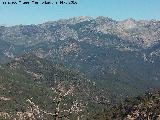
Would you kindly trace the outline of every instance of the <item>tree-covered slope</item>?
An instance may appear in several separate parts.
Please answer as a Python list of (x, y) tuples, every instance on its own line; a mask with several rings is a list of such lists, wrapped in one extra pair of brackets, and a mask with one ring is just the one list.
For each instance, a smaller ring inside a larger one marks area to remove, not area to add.
[(140, 96), (133, 98), (126, 98), (126, 100), (125, 101), (121, 101), (121, 103), (116, 105), (115, 106), (110, 108), (102, 113), (94, 115), (90, 118), (87, 119), (90, 120), (159, 120), (160, 118), (160, 91), (156, 91), (152, 92), (149, 92), (144, 95), (140, 95)]
[[(84, 118), (90, 114), (96, 113), (101, 111), (110, 103), (108, 95), (101, 90), (97, 88), (96, 84), (89, 80), (84, 77), (79, 73), (71, 71), (62, 66), (58, 65), (54, 65), (48, 62), (33, 55), (26, 55), (21, 57), (17, 58), (12, 62), (5, 65), (1, 65), (0, 70), (0, 116), (1, 118), (14, 119), (14, 118), (19, 119), (25, 120), (30, 117), (33, 119), (46, 119), (46, 120), (59, 118), (60, 119), (66, 119), (67, 117), (71, 119)], [(97, 107), (99, 109), (94, 109)], [(105, 104), (106, 106), (102, 106)]]

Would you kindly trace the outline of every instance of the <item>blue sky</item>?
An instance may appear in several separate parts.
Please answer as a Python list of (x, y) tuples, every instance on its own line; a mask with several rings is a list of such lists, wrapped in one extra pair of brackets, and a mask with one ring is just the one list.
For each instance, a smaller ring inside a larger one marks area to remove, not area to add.
[[(142, 19), (156, 19), (160, 20), (160, 0), (74, 0), (78, 2), (78, 4), (76, 5), (25, 5), (4, 5), (3, 6), (2, 1), (20, 1), (18, 0), (0, 0), (0, 25), (6, 25), (27, 24), (37, 24), (49, 21), (53, 21), (55, 20), (69, 18), (79, 16), (89, 16), (93, 17), (102, 16), (110, 17), (116, 20), (121, 20), (129, 18), (133, 18), (137, 20)], [(57, 1), (61, 1), (59, 0), (47, 0), (46, 1), (50, 1), (54, 2)], [(36, 1), (41, 2), (46, 0), (35, 0), (33, 1)], [(32, 0), (21, 0), (24, 1), (29, 1), (31, 2)], [(69, 0), (63, 0), (67, 2)]]

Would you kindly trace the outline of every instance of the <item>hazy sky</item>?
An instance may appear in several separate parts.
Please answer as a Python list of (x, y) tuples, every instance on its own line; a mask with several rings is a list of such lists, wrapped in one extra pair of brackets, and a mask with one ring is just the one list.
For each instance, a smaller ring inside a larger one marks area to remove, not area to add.
[[(49, 21), (53, 21), (55, 20), (69, 18), (77, 16), (89, 16), (93, 17), (102, 16), (110, 17), (117, 20), (121, 20), (126, 19), (131, 17), (135, 19), (156, 19), (160, 20), (160, 0), (74, 0), (78, 2), (78, 4), (76, 5), (41, 5), (21, 5), (3, 5), (2, 2), (5, 1), (16, 1), (18, 2), (19, 0), (0, 0), (0, 25), (5, 25), (26, 24), (37, 24)], [(47, 0), (46, 1), (52, 1), (50, 2), (61, 1), (59, 0)], [(46, 0), (34, 0), (35, 1), (41, 2)], [(22, 1), (30, 1), (28, 2), (34, 1), (32, 0), (20, 0)], [(64, 0), (65, 2), (70, 1), (68, 0)]]

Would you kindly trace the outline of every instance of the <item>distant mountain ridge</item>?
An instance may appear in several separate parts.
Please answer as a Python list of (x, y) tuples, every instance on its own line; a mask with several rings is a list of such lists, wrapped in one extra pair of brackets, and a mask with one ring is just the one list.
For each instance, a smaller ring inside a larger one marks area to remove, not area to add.
[[(150, 46), (155, 42), (160, 41), (156, 39), (159, 38), (159, 27), (160, 21), (156, 20), (141, 20), (137, 21), (131, 18), (127, 19), (123, 21), (116, 21), (110, 18), (104, 17), (98, 17), (94, 19), (94, 18), (82, 16), (83, 17), (79, 17), (68, 19), (63, 19), (56, 21), (51, 22), (47, 22), (43, 24), (35, 25), (18, 25), (10, 27), (7, 27), (1, 26), (1, 31), (5, 31), (0, 33), (3, 40), (4, 39), (12, 37), (9, 33), (13, 32), (12, 33), (13, 37), (17, 37), (19, 40), (20, 38), (18, 37), (21, 37), (25, 38), (24, 41), (28, 39), (28, 40), (32, 37), (42, 37), (41, 40), (49, 40), (49, 38), (46, 38), (45, 33), (49, 37), (51, 36), (52, 38), (50, 39), (54, 40), (55, 38), (52, 36), (54, 29), (50, 29), (47, 27), (53, 27), (59, 25), (63, 25), (64, 30), (65, 29), (69, 28), (67, 29), (71, 32), (76, 31), (68, 26), (69, 25), (74, 25), (85, 22), (87, 23), (88, 22), (89, 23), (85, 26), (89, 29), (95, 30), (95, 31), (104, 33), (115, 34), (122, 38), (123, 39), (128, 39), (139, 42), (140, 43), (145, 47), (149, 47)], [(26, 38), (22, 35), (28, 36), (28, 38)], [(14, 36), (14, 32), (18, 34)], [(24, 44), (26, 44), (25, 41)], [(51, 33), (52, 33), (52, 34), (48, 34)], [(18, 33), (19, 31), (19, 35)]]

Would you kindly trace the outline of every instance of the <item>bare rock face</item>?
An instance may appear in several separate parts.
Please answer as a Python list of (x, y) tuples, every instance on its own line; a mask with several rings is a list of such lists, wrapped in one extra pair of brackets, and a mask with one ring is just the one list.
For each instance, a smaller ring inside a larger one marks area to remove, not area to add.
[(127, 29), (132, 29), (137, 27), (137, 24), (135, 20), (131, 18), (128, 19), (120, 22), (119, 23), (119, 24), (122, 28)]

